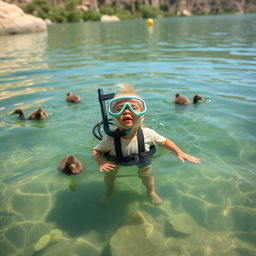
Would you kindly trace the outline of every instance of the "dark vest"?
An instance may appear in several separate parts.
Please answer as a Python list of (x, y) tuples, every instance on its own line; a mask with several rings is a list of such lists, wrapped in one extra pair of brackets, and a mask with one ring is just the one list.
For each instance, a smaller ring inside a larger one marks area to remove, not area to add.
[(150, 159), (152, 155), (156, 152), (156, 149), (154, 145), (151, 145), (149, 151), (145, 151), (145, 147), (143, 131), (140, 127), (137, 132), (138, 152), (139, 153), (134, 153), (127, 156), (123, 156), (122, 148), (121, 143), (121, 138), (119, 137), (114, 137), (114, 144), (115, 148), (116, 156), (112, 156), (107, 153), (105, 155), (108, 159), (114, 162), (126, 165), (138, 165), (142, 164), (142, 165), (148, 162), (150, 163)]

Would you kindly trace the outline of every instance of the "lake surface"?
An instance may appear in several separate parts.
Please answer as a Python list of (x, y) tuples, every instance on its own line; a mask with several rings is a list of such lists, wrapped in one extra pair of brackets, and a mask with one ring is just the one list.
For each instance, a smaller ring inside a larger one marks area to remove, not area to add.
[[(75, 256), (143, 255), (240, 256), (256, 255), (256, 88), (256, 42), (256, 14), (245, 15), (205, 16), (197, 17), (156, 19), (154, 27), (147, 28), (143, 19), (104, 24), (100, 23), (54, 24), (48, 27), (48, 33), (6, 36), (0, 37), (0, 200), (0, 256), (23, 255), (44, 256), (48, 255)], [(101, 118), (100, 109), (97, 97), (97, 89), (102, 88), (105, 93), (118, 92), (118, 83), (134, 83), (138, 92), (147, 101), (148, 111), (145, 118), (145, 125), (154, 129), (162, 135), (171, 139), (184, 151), (201, 159), (201, 164), (180, 163), (173, 152), (158, 148), (153, 160), (153, 166), (157, 192), (165, 202), (159, 207), (152, 206), (148, 201), (135, 167), (121, 168), (112, 199), (106, 207), (99, 207), (98, 202), (105, 189), (102, 175), (98, 170), (98, 166), (91, 154), (91, 149), (99, 142), (91, 133), (92, 128)], [(57, 168), (59, 162), (66, 154), (75, 154), (85, 166), (85, 171), (80, 175), (71, 178), (62, 176)], [(49, 118), (42, 121), (20, 120), (17, 115), (9, 115), (17, 108), (22, 108), (27, 115), (37, 107), (43, 107), (49, 114)], [(191, 99), (197, 92), (206, 100), (187, 107), (176, 106), (171, 102), (177, 91)], [(67, 91), (77, 94), (83, 99), (81, 104), (68, 104), (65, 100)]]

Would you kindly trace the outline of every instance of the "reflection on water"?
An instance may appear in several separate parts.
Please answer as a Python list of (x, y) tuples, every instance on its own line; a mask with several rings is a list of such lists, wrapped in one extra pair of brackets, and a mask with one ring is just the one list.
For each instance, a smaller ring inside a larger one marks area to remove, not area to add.
[[(47, 33), (37, 33), (35, 34), (29, 34), (9, 36), (5, 36), (1, 37), (0, 44), (0, 50), (1, 48), (0, 55), (1, 61), (0, 68), (1, 66), (0, 73), (3, 77), (7, 77), (9, 75), (14, 72), (22, 74), (22, 72), (28, 71), (32, 70), (36, 72), (36, 69), (42, 69), (47, 67), (43, 60), (43, 54), (45, 50), (47, 37), (48, 37)], [(15, 78), (19, 80), (19, 76)], [(36, 63), (37, 65), (32, 64)]]
[[(48, 33), (8, 36), (0, 37), (0, 137), (1, 141), (0, 174), (0, 241), (1, 255), (41, 255), (88, 255), (92, 256), (147, 255), (219, 255), (246, 256), (255, 255), (256, 201), (255, 100), (255, 14), (249, 15), (191, 17), (186, 19), (172, 18), (155, 20), (155, 26), (149, 29), (143, 20), (135, 20), (104, 24), (100, 23), (56, 24), (49, 26)], [(91, 154), (91, 149), (99, 142), (92, 136), (91, 129), (100, 118), (100, 110), (97, 98), (97, 88), (103, 88), (106, 93), (116, 92), (116, 84), (124, 82), (135, 83), (139, 93), (147, 100), (148, 111), (144, 123), (172, 140), (186, 152), (202, 159), (201, 165), (180, 164), (175, 155), (159, 147), (153, 162), (157, 191), (165, 201), (160, 207), (154, 207), (147, 200), (143, 186), (136, 176), (136, 168), (124, 167), (120, 171), (112, 201), (105, 207), (100, 207), (97, 203), (104, 190), (103, 178)], [(62, 176), (57, 169), (60, 160), (66, 155), (71, 153), (78, 157), (87, 171), (75, 177)], [(29, 113), (37, 107), (43, 107), (49, 114), (49, 118), (41, 121), (23, 120), (9, 114), (18, 107)], [(177, 91), (191, 99), (197, 92), (207, 100), (186, 106), (174, 106), (172, 101)], [(72, 92), (83, 98), (80, 104), (68, 104), (65, 100), (66, 92)]]

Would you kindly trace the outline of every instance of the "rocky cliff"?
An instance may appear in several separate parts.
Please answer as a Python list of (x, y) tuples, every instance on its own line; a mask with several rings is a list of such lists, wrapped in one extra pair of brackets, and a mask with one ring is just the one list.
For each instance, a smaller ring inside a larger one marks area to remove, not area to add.
[(254, 0), (182, 0), (178, 1), (173, 1), (175, 2), (174, 7), (181, 11), (185, 9), (189, 11), (191, 13), (196, 15), (197, 14), (208, 14), (229, 13), (238, 13), (242, 14), (243, 13), (256, 11), (256, 1)]

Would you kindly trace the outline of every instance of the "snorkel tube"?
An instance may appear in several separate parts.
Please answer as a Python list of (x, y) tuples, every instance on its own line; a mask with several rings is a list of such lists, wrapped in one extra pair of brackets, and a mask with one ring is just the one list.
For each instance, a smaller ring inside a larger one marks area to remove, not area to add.
[[(126, 135), (129, 134), (130, 130), (125, 130), (121, 131), (115, 130), (115, 131), (110, 129), (109, 124), (112, 124), (112, 119), (108, 119), (108, 117), (106, 109), (105, 101), (110, 99), (114, 98), (115, 94), (114, 93), (108, 94), (103, 94), (103, 90), (102, 89), (98, 89), (98, 98), (100, 105), (102, 117), (102, 121), (97, 123), (93, 128), (92, 130), (94, 135), (97, 139), (102, 140), (103, 137), (101, 131), (101, 125), (103, 125), (104, 132), (108, 135), (112, 137), (121, 137)], [(97, 133), (96, 131), (97, 129)]]

